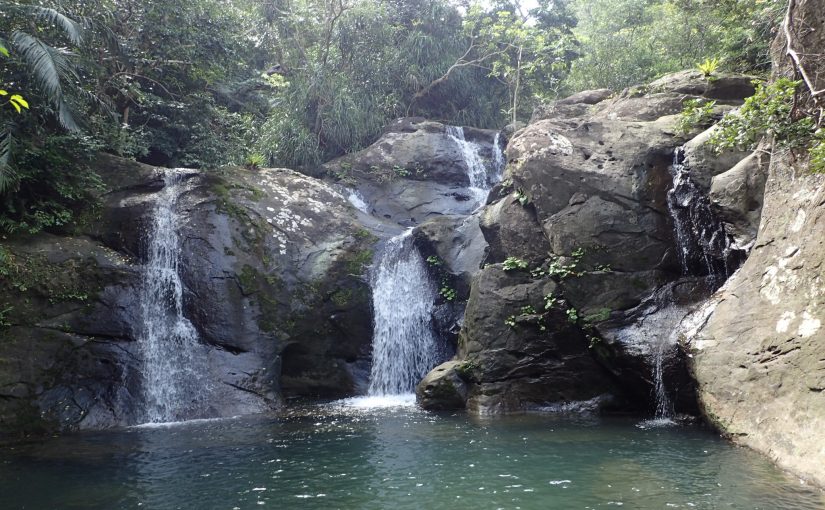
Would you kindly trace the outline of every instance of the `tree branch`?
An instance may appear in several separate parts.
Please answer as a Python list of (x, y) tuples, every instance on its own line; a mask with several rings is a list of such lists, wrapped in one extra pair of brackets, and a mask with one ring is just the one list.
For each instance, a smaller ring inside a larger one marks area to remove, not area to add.
[(794, 38), (791, 30), (791, 26), (793, 22), (793, 9), (796, 4), (796, 0), (790, 0), (787, 9), (785, 19), (783, 23), (783, 30), (786, 41), (786, 53), (792, 60), (795, 67), (801, 76), (805, 84), (812, 96), (815, 102), (819, 103), (818, 96), (825, 94), (825, 89), (821, 89), (817, 90), (815, 82), (811, 79), (803, 65), (798, 52), (793, 48)]

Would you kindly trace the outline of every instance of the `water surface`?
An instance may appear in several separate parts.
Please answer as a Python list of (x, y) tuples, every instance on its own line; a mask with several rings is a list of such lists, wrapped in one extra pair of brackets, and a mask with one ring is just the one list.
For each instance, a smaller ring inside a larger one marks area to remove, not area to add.
[(466, 509), (582, 509), (597, 508), (812, 509), (825, 508), (822, 493), (781, 472), (756, 453), (734, 446), (699, 427), (639, 427), (637, 420), (581, 418), (544, 413), (479, 420), (460, 414), (431, 414), (410, 407), (376, 406), (376, 401), (354, 400), (322, 406), (300, 406), (281, 417), (254, 417), (80, 434), (0, 448), (0, 509), (241, 509), (264, 508), (327, 509)]

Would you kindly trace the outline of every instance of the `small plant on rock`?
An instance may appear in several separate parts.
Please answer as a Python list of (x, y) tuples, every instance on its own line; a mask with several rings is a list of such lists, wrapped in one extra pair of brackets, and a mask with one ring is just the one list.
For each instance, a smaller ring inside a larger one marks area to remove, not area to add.
[(523, 260), (516, 257), (508, 257), (503, 263), (503, 271), (523, 270), (527, 270), (529, 265), (528, 262)]
[(440, 288), (439, 293), (444, 299), (450, 302), (454, 301), (457, 296), (457, 291), (453, 288), (445, 285)]
[(519, 202), (522, 206), (526, 206), (530, 201), (529, 197), (526, 194), (523, 189), (519, 188), (515, 193), (514, 195), (515, 197)]
[(709, 58), (704, 61), (696, 65), (697, 69), (702, 73), (703, 77), (708, 78), (717, 70), (721, 62), (718, 58)]
[(256, 153), (252, 153), (247, 156), (245, 163), (245, 167), (252, 169), (257, 169), (261, 167), (265, 162), (265, 158), (262, 154)]

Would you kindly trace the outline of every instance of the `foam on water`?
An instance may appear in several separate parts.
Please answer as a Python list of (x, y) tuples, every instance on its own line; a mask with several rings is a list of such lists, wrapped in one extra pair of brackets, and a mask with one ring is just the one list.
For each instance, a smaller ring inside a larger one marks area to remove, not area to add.
[(645, 420), (637, 424), (636, 426), (641, 429), (645, 430), (657, 428), (671, 427), (679, 424), (671, 418), (655, 418), (653, 419)]
[(139, 429), (154, 429), (173, 428), (177, 427), (198, 425), (215, 422), (234, 420), (242, 417), (240, 416), (233, 416), (229, 417), (205, 418), (178, 421), (160, 422), (149, 422), (136, 425), (128, 428)]
[(379, 395), (355, 397), (340, 400), (327, 404), (331, 407), (336, 408), (371, 409), (406, 408), (415, 407), (416, 401), (415, 393), (407, 393), (406, 394), (390, 395)]

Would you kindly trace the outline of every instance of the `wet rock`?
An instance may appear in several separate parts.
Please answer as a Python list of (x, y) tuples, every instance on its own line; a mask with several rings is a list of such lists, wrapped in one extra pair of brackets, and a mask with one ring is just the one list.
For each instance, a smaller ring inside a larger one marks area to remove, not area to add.
[(464, 364), (456, 361), (448, 361), (434, 368), (416, 387), (416, 400), (421, 407), (428, 410), (440, 410), (461, 409), (465, 407), (467, 396), (467, 385), (460, 374)]

